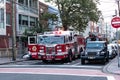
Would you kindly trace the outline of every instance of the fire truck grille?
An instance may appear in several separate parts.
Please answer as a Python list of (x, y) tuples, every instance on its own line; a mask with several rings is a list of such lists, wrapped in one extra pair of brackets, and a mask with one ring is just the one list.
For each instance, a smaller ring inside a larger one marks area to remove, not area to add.
[(96, 56), (97, 53), (95, 52), (88, 52), (88, 56)]
[(46, 50), (46, 54), (53, 54), (51, 53), (55, 52), (55, 48), (53, 47), (47, 47)]

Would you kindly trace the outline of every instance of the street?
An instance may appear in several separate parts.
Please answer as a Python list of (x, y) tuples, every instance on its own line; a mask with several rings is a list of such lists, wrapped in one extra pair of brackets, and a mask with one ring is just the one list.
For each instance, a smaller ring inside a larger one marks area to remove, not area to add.
[(28, 60), (20, 62), (5, 64), (7, 65), (2, 65), (5, 67), (15, 67), (13, 66), (21, 68), (22, 67), (37, 68), (42, 68), (40, 67), (44, 68), (42, 67), (50, 68), (48, 67), (53, 68), (75, 68), (82, 69), (80, 68), (85, 69), (95, 69), (100, 70), (106, 65), (104, 65), (99, 62), (91, 62), (84, 64), (86, 65), (81, 65), (81, 63), (80, 59), (76, 59), (78, 60), (74, 60), (71, 62), (66, 63), (58, 62), (53, 62), (55, 63), (51, 62), (45, 63), (40, 60)]
[[(92, 80), (98, 80), (99, 77), (99, 80), (107, 80), (107, 77), (103, 77), (89, 76), (83, 76), (69, 75), (53, 75), (49, 74), (51, 75), (47, 74), (10, 74), (6, 73), (8, 74), (0, 74), (1, 80), (57, 80), (55, 79), (60, 80), (89, 80), (87, 79)], [(3, 77), (6, 76), (8, 77)]]
[[(61, 68), (63, 69), (59, 68), (0, 68), (0, 71), (1, 75), (0, 73), (1, 80), (25, 80), (29, 78), (29, 80), (37, 80), (35, 79), (44, 80), (57, 80), (55, 79), (62, 80), (84, 80), (82, 79), (87, 80), (115, 80), (113, 76), (111, 75), (102, 73), (100, 70), (96, 70), (80, 69), (73, 69), (63, 68), (65, 69)], [(6, 76), (8, 77), (5, 77)]]
[[(82, 79), (87, 80), (119, 80), (119, 75), (116, 75), (104, 73), (103, 72), (102, 70), (105, 65), (98, 63), (93, 62), (85, 64), (86, 65), (81, 65), (80, 60), (80, 59), (73, 61), (70, 63), (58, 63), (60, 62), (54, 63), (44, 63), (40, 60), (29, 60), (20, 62), (5, 64), (7, 65), (0, 65), (0, 75), (1, 79), (0, 80), (28, 80), (29, 77), (29, 80), (57, 80), (55, 79), (62, 80), (84, 80)], [(8, 77), (5, 77), (6, 76)]]

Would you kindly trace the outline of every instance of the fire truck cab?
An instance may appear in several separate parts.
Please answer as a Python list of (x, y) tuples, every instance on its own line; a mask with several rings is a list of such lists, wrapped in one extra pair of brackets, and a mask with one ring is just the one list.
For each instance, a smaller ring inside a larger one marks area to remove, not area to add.
[[(81, 45), (78, 38), (80, 37), (76, 36), (75, 35), (74, 31), (50, 31), (52, 32), (47, 32), (41, 35), (38, 34), (35, 38), (35, 36), (33, 37), (33, 36), (31, 37), (28, 38), (28, 40), (32, 40), (32, 38), (32, 37), (34, 38), (33, 40), (33, 41), (29, 41), (27, 42), (29, 42), (28, 46), (29, 50), (29, 54), (32, 56), (30, 57), (36, 59), (40, 59), (44, 62), (59, 60), (70, 62), (74, 59), (79, 58), (80, 56), (80, 49)], [(34, 45), (33, 42), (34, 40), (35, 43)], [(79, 41), (79, 45), (78, 43)]]

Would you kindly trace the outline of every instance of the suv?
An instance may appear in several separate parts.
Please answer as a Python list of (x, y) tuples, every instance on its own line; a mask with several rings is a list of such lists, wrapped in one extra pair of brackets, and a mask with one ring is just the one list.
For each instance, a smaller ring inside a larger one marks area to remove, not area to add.
[(105, 63), (105, 62), (109, 61), (109, 52), (107, 50), (107, 42), (105, 41), (88, 41), (86, 44), (85, 49), (81, 54), (81, 64), (85, 64), (85, 60), (91, 61), (92, 60), (100, 60), (104, 65)]

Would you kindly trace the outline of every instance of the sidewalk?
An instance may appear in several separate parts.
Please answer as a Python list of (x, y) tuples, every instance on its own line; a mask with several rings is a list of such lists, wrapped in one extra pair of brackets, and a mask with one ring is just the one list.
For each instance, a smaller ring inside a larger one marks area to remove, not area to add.
[(25, 59), (19, 58), (15, 58), (17, 59), (13, 61), (12, 58), (10, 58), (4, 57), (6, 58), (0, 58), (0, 65), (11, 63), (22, 61), (26, 60)]
[(12, 57), (0, 57), (0, 65), (2, 65), (10, 63), (18, 62), (26, 60), (27, 59), (23, 59), (23, 54), (20, 54), (16, 56), (16, 60), (13, 60)]
[(112, 74), (120, 75), (120, 65), (118, 68), (118, 58), (117, 57), (115, 58), (111, 61), (110, 62), (110, 63), (106, 65), (103, 69), (103, 72), (106, 72)]

